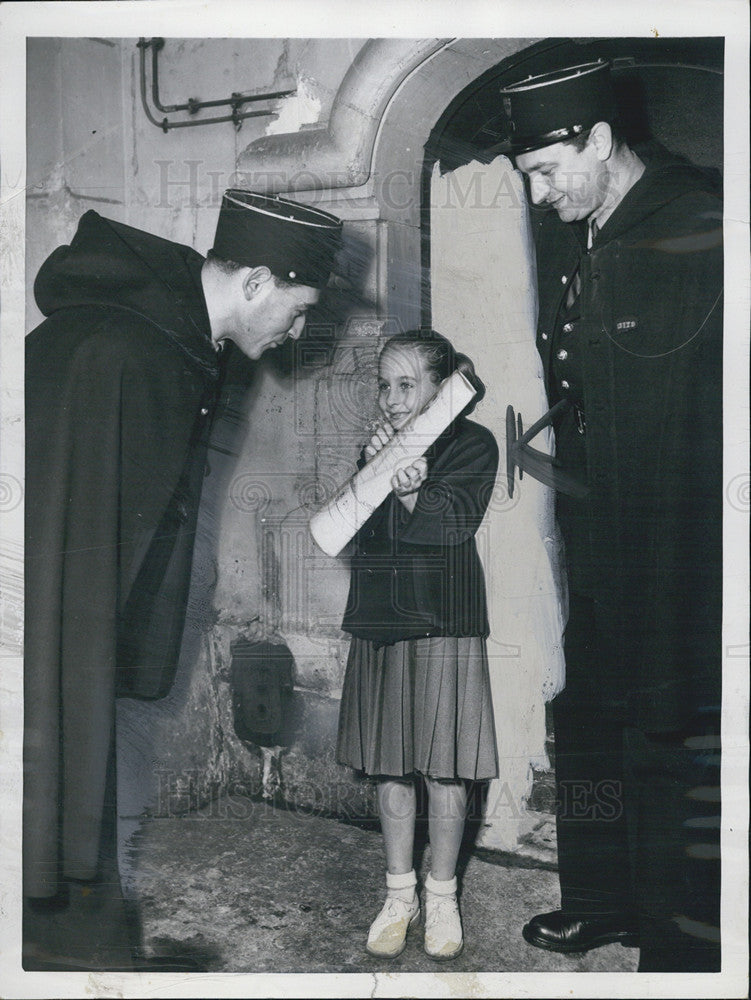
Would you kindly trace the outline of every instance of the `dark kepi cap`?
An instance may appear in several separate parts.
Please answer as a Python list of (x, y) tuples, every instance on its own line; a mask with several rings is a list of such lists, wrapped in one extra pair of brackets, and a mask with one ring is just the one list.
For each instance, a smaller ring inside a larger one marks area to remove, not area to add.
[(617, 110), (610, 77), (610, 62), (599, 60), (527, 78), (502, 88), (500, 92), (506, 115), (510, 150), (512, 154), (519, 154), (541, 148), (577, 136), (600, 121), (612, 122)]
[(335, 256), (341, 244), (342, 222), (336, 216), (319, 209), (276, 196), (268, 196), (242, 189), (229, 189), (224, 193), (212, 250), (218, 257), (248, 266), (266, 266), (280, 279), (320, 288), (326, 284), (332, 270)]

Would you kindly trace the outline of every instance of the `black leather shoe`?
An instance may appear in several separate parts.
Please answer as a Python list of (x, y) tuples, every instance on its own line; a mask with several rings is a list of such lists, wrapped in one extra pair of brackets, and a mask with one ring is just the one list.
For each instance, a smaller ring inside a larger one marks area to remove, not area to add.
[(617, 914), (598, 916), (576, 914), (558, 910), (549, 913), (538, 915), (523, 927), (522, 933), (525, 940), (530, 944), (543, 949), (564, 953), (585, 952), (594, 948), (613, 943), (620, 943), (625, 946), (638, 946), (638, 924), (636, 918), (626, 914)]

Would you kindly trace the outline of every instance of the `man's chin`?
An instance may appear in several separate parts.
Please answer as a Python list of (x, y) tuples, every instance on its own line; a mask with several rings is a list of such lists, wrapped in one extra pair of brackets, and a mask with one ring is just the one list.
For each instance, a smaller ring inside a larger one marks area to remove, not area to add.
[(253, 348), (248, 355), (252, 360), (257, 360), (265, 353), (280, 346), (280, 342), (276, 341), (272, 341), (261, 346)]
[(568, 223), (577, 221), (586, 217), (587, 214), (585, 209), (581, 209), (576, 206), (568, 204), (559, 204), (553, 206), (562, 221)]
[(570, 222), (575, 220), (575, 212), (569, 207), (561, 205), (555, 205), (554, 207), (561, 220), (565, 222)]

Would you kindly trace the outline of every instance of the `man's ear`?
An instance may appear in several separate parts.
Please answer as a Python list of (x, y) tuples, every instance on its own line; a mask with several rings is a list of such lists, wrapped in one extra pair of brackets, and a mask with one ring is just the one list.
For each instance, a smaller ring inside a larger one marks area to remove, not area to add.
[(613, 150), (613, 139), (611, 126), (606, 122), (602, 121), (595, 124), (590, 130), (589, 143), (594, 149), (599, 160), (606, 161), (610, 156)]
[(249, 267), (245, 272), (242, 282), (243, 291), (247, 300), (254, 298), (267, 282), (272, 279), (272, 274), (269, 268), (265, 266), (258, 266), (254, 267)]

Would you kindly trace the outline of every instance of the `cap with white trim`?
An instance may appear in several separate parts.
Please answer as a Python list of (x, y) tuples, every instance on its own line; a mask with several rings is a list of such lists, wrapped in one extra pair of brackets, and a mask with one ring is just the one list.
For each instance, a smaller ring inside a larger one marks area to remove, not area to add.
[(590, 128), (599, 121), (613, 122), (616, 114), (616, 104), (610, 78), (610, 62), (599, 60), (523, 79), (502, 88), (500, 92), (507, 120), (508, 135), (511, 152), (518, 155), (575, 137)]
[(242, 189), (229, 189), (224, 193), (212, 250), (218, 257), (248, 266), (266, 266), (280, 279), (316, 287), (323, 287), (327, 282), (333, 266), (335, 255), (341, 244), (342, 221), (335, 216), (320, 209), (276, 196), (269, 196)]

